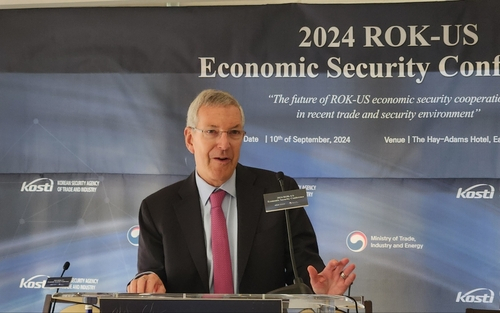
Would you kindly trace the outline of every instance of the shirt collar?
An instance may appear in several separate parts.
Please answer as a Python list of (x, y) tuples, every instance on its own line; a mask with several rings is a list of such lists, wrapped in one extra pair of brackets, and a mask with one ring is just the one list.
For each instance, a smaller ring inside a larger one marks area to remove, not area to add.
[(236, 169), (229, 179), (223, 184), (219, 187), (212, 186), (202, 179), (195, 170), (195, 177), (200, 197), (202, 201), (205, 206), (208, 202), (210, 197), (214, 190), (223, 189), (227, 193), (233, 197), (236, 197)]

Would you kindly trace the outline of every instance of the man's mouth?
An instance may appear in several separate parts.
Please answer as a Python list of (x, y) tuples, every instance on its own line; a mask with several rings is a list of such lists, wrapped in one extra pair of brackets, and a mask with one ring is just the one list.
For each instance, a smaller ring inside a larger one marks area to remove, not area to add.
[(215, 160), (223, 162), (226, 162), (230, 160), (228, 157), (214, 157)]

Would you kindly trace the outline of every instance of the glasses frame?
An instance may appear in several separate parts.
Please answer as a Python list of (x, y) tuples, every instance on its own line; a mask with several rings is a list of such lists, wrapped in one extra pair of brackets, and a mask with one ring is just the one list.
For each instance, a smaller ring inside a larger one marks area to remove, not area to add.
[[(246, 133), (246, 131), (239, 129), (222, 130), (216, 129), (201, 129), (194, 127), (190, 126), (191, 129), (194, 130), (200, 131), (204, 137), (205, 138), (213, 140), (217, 139), (221, 137), (223, 133), (226, 133), (228, 138), (229, 138), (233, 140), (242, 140)], [(240, 133), (238, 133), (236, 138), (235, 139), (235, 134), (231, 134), (232, 131), (236, 131)], [(213, 133), (210, 132), (215, 132)]]

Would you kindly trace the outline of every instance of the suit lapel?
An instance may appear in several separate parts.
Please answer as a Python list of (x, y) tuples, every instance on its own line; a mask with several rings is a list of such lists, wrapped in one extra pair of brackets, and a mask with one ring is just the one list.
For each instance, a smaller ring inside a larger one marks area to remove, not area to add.
[(240, 282), (246, 267), (250, 253), (260, 217), (262, 213), (263, 200), (262, 196), (264, 191), (263, 189), (254, 185), (256, 177), (254, 173), (250, 171), (241, 165), (237, 166), (236, 184), (237, 196), (238, 218), (238, 281)]
[[(254, 185), (256, 177), (254, 173), (250, 171), (245, 167), (239, 164), (237, 167), (236, 184), (238, 217), (238, 281), (240, 282), (246, 267), (259, 221), (262, 213), (263, 201), (262, 196), (264, 192), (263, 188)], [(209, 289), (206, 249), (204, 238), (204, 230), (199, 199), (199, 194), (196, 186), (194, 173), (187, 178), (179, 189), (179, 194), (182, 200), (175, 210), (183, 235), (186, 240), (188, 247), (202, 282), (208, 293)]]
[(182, 200), (175, 210), (181, 229), (194, 263), (207, 292), (209, 291), (208, 272), (207, 265), (206, 248), (204, 238), (204, 229), (201, 212), (199, 196), (195, 181), (194, 172), (185, 180), (183, 185), (179, 189), (179, 194)]

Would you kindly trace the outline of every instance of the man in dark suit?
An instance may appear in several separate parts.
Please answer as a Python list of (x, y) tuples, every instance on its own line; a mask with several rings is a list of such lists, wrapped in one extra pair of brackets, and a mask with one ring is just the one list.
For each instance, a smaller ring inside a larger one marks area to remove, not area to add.
[[(187, 125), (184, 131), (186, 146), (194, 156), (196, 169), (188, 178), (164, 188), (147, 197), (142, 203), (139, 214), (140, 234), (138, 261), (139, 274), (130, 283), (127, 290), (133, 292), (203, 293), (214, 292), (214, 258), (211, 247), (210, 194), (215, 190), (222, 189), (226, 192), (222, 204), (227, 225), (233, 285), (230, 292), (239, 293), (265, 293), (293, 283), (293, 273), (290, 260), (284, 211), (265, 213), (263, 194), (282, 191), (274, 172), (244, 166), (238, 163), (244, 132), (244, 113), (237, 100), (227, 93), (215, 90), (204, 90), (192, 103), (188, 111)], [(319, 255), (315, 234), (304, 208), (289, 210), (298, 275), (315, 293), (328, 294), (342, 294), (355, 279), (354, 266), (348, 259), (332, 260), (325, 266)], [(285, 190), (298, 189), (296, 182), (292, 178), (284, 176)]]

